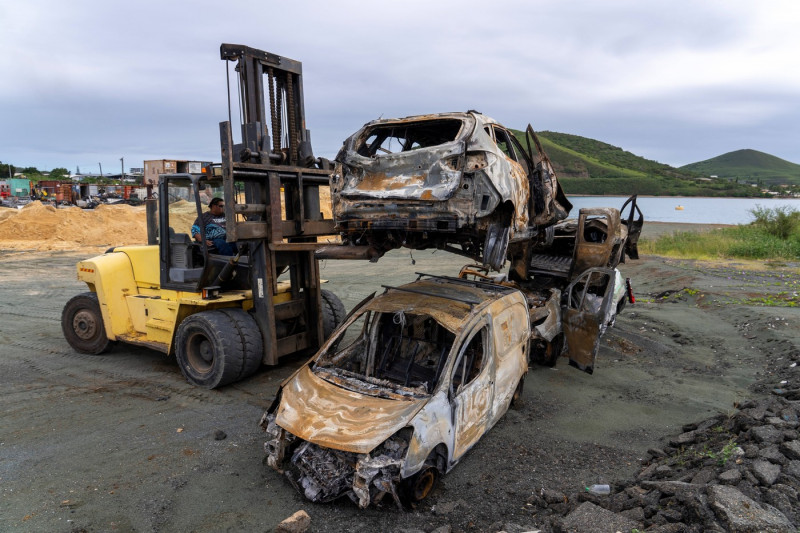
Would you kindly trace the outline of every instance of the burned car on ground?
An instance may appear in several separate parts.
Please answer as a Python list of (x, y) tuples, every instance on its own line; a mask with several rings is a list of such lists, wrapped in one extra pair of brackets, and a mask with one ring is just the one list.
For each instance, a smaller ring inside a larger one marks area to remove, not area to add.
[(334, 220), (345, 242), (370, 245), (383, 251), (403, 246), (415, 249), (440, 248), (479, 260), (499, 271), (507, 258), (526, 253), (528, 244), (545, 234), (546, 228), (567, 217), (571, 207), (560, 186), (552, 167), (532, 128), (528, 126), (523, 143), (509, 130), (490, 118), (475, 111), (376, 120), (368, 123), (346, 140), (337, 157), (331, 184)]
[(484, 264), (462, 267), (458, 277), (421, 275), (417, 281), (398, 287), (386, 287), (383, 294), (369, 298), (355, 309), (319, 352), (284, 382), (260, 423), (268, 436), (265, 446), (268, 464), (282, 474), (312, 502), (326, 502), (347, 496), (362, 508), (387, 501), (402, 507), (414, 504), (429, 495), (439, 476), (453, 468), (521, 395), (529, 361), (553, 364), (563, 355), (573, 366), (592, 373), (601, 335), (612, 325), (625, 293), (618, 269), (592, 266), (561, 288), (511, 281), (503, 274), (492, 274)]
[(530, 334), (528, 301), (519, 290), (496, 283), (423, 275), (415, 282), (387, 290), (357, 308), (314, 358), (285, 380), (261, 422), (269, 440), (265, 444), (268, 465), (284, 474), (310, 501), (327, 502), (347, 495), (362, 508), (385, 500), (403, 506), (427, 497), (439, 476), (449, 471), (480, 438), (500, 419), (521, 392), (527, 368), (527, 350)]

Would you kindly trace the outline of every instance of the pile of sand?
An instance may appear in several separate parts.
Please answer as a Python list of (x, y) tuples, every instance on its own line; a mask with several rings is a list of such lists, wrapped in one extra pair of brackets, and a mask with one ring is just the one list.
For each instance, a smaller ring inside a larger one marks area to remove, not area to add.
[[(59, 250), (105, 249), (112, 246), (147, 244), (146, 214), (144, 205), (135, 207), (126, 204), (112, 205), (103, 204), (92, 210), (86, 210), (76, 207), (58, 208), (35, 201), (20, 209), (0, 209), (0, 249), (11, 250), (34, 250), (38, 251)], [(197, 215), (194, 204), (182, 200), (170, 205), (170, 222), (176, 231), (190, 233), (191, 226)], [(323, 193), (321, 200), (324, 216), (330, 217), (330, 196)]]
[(58, 208), (35, 201), (18, 210), (8, 209), (0, 211), (0, 248), (20, 250), (69, 250), (90, 247), (106, 247), (133, 244), (146, 244), (147, 234), (145, 210), (143, 206), (134, 207), (125, 204), (117, 205), (101, 205), (93, 210), (84, 210), (78, 207)]

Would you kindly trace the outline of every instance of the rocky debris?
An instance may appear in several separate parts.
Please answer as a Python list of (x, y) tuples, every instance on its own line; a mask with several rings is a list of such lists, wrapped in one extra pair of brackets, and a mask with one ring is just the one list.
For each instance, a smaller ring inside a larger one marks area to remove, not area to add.
[(608, 496), (584, 492), (565, 495), (549, 489), (542, 489), (528, 499), (528, 505), (537, 506), (542, 531), (563, 532), (640, 530), (650, 532), (707, 532), (796, 531), (800, 524), (800, 401), (789, 400), (782, 396), (774, 396), (745, 403), (731, 416), (718, 415), (700, 423), (685, 426), (682, 433), (671, 439), (665, 448), (649, 450), (642, 469), (634, 479), (614, 483)]
[(311, 519), (307, 512), (303, 510), (300, 510), (284, 520), (275, 528), (275, 533), (305, 533), (308, 529), (310, 527)]
[(639, 525), (636, 521), (619, 514), (612, 512), (590, 502), (584, 502), (564, 519), (561, 524), (565, 531), (577, 533), (601, 533), (605, 532), (614, 533), (618, 531), (629, 531), (635, 528)]

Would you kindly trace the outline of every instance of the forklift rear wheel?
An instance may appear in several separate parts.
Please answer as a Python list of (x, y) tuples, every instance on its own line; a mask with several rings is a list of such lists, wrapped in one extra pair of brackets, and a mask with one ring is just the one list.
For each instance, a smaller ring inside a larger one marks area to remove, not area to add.
[(340, 299), (333, 293), (322, 289), (321, 294), (322, 308), (323, 330), (325, 340), (327, 340), (338, 326), (342, 324), (347, 314), (344, 306)]
[(95, 355), (101, 354), (109, 350), (113, 342), (107, 338), (99, 303), (96, 293), (88, 292), (75, 296), (67, 302), (62, 312), (61, 324), (63, 333), (70, 346), (80, 352)]
[(223, 311), (205, 311), (187, 317), (179, 326), (176, 334), (175, 347), (177, 361), (183, 374), (191, 384), (211, 389), (231, 383), (239, 379), (243, 370), (245, 358), (244, 349), (246, 341), (232, 318)]

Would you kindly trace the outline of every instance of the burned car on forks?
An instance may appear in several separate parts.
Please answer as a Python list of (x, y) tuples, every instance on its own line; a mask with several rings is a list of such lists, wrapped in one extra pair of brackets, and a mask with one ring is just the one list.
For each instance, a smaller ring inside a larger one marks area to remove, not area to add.
[(545, 236), (547, 228), (567, 217), (571, 207), (560, 186), (549, 160), (532, 128), (528, 125), (523, 143), (508, 129), (478, 111), (468, 111), (376, 120), (368, 123), (346, 140), (336, 159), (336, 166), (330, 182), (335, 224), (346, 243), (367, 244), (384, 251), (403, 246), (415, 249), (440, 248), (481, 261), (499, 271), (508, 256), (520, 255), (519, 249)]
[(427, 497), (439, 476), (449, 471), (505, 413), (519, 396), (528, 367), (526, 354), (530, 332), (528, 304), (520, 290), (499, 284), (448, 277), (420, 275), (418, 281), (398, 287), (386, 287), (386, 292), (361, 303), (316, 355), (282, 383), (275, 400), (260, 420), (266, 435), (267, 464), (287, 477), (310, 501), (325, 502), (348, 496), (362, 508), (384, 501), (406, 507)]

